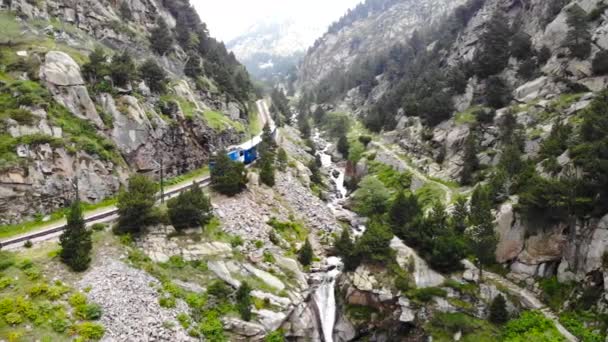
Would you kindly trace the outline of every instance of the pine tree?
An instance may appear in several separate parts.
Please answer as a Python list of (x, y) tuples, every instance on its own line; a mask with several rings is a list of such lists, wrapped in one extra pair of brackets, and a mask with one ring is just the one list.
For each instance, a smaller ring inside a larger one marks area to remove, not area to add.
[(459, 197), (456, 201), (451, 217), (451, 221), (452, 227), (457, 234), (463, 234), (467, 227), (467, 221), (469, 214), (467, 204), (467, 200), (463, 197)]
[(483, 78), (499, 73), (508, 65), (509, 51), (509, 46), (510, 30), (507, 19), (502, 12), (497, 12), (487, 24), (487, 26), (480, 38), (480, 44), (478, 52), (475, 56), (474, 61), (477, 75)]
[(388, 227), (378, 220), (372, 220), (368, 225), (366, 230), (362, 236), (357, 241), (355, 249), (357, 257), (373, 262), (380, 262), (378, 263), (387, 262), (392, 256), (392, 250), (390, 247), (390, 242), (394, 236)]
[(506, 306), (506, 299), (500, 294), (494, 298), (490, 306), (489, 321), (495, 324), (501, 325), (505, 323), (509, 320), (509, 315)]
[(211, 171), (211, 184), (214, 190), (229, 196), (233, 196), (241, 192), (246, 187), (247, 181), (247, 173), (243, 164), (232, 160), (228, 156), (226, 150), (220, 150), (215, 159), (215, 164)]
[(321, 123), (325, 117), (326, 113), (321, 106), (317, 106), (313, 114), (313, 119), (315, 123), (317, 125)]
[(529, 57), (533, 53), (533, 49), (531, 40), (529, 35), (519, 29), (512, 37), (511, 40), (511, 54), (518, 59), (523, 60)]
[(156, 185), (144, 175), (135, 174), (131, 176), (128, 181), (128, 189), (120, 192), (117, 205), (119, 214), (118, 229), (118, 233), (140, 233), (150, 222), (153, 216), (153, 208), (155, 204), (155, 197), (157, 189)]
[(171, 48), (173, 44), (173, 38), (168, 26), (165, 21), (161, 17), (157, 22), (157, 26), (153, 29), (151, 31), (150, 41), (152, 50), (158, 54), (163, 55), (168, 52)]
[(126, 50), (120, 54), (113, 57), (112, 62), (109, 67), (110, 71), (110, 75), (115, 85), (120, 87), (127, 86), (128, 84), (133, 78), (137, 69), (133, 60), (130, 54)]
[(237, 308), (242, 319), (246, 321), (250, 321), (252, 316), (251, 307), (251, 288), (247, 282), (243, 282), (236, 292), (236, 296)]
[(264, 151), (261, 156), (259, 161), (261, 166), (260, 169), (260, 180), (269, 187), (273, 187), (275, 184), (274, 161), (274, 154), (269, 151)]
[(268, 123), (266, 123), (263, 129), (262, 134), (262, 142), (260, 146), (260, 151), (267, 151), (271, 153), (274, 153), (277, 147), (273, 134)]
[(121, 3), (119, 10), (120, 15), (122, 19), (128, 22), (133, 20), (133, 15), (127, 0), (123, 0)]
[(308, 166), (308, 167), (311, 172), (310, 180), (315, 184), (321, 184), (322, 182), (322, 178), (320, 170), (316, 160), (315, 161), (311, 161)]
[(498, 238), (495, 231), (494, 222), (494, 218), (491, 211), (492, 203), (488, 189), (484, 186), (478, 186), (473, 193), (471, 200), (471, 207), (469, 219), (471, 227), (467, 231), (468, 238), (470, 242), (469, 245), (476, 257), (479, 270), (479, 281), (482, 282), (482, 274), (484, 265), (489, 265), (496, 262), (495, 256), (496, 246), (498, 242)]
[(148, 59), (140, 66), (139, 71), (141, 79), (143, 79), (149, 87), (152, 92), (159, 93), (163, 93), (166, 89), (167, 75), (164, 69), (157, 64), (155, 60), (150, 58)]
[(287, 169), (288, 161), (288, 156), (286, 152), (283, 148), (279, 148), (278, 152), (277, 161), (277, 167), (280, 171), (284, 171)]
[(393, 229), (393, 232), (397, 235), (402, 236), (403, 230), (409, 224), (415, 220), (422, 212), (416, 197), (412, 193), (408, 194), (404, 191), (400, 191), (392, 203), (389, 209), (388, 218), (389, 222)]
[(461, 184), (468, 185), (472, 184), (474, 172), (478, 169), (479, 165), (479, 161), (477, 155), (477, 141), (474, 132), (471, 132), (467, 138), (465, 143), (465, 147), (463, 161), (463, 168), (461, 172)]
[(486, 86), (486, 103), (491, 107), (496, 109), (504, 107), (511, 101), (511, 91), (503, 80), (498, 76), (490, 76), (487, 81)]
[(308, 238), (302, 248), (298, 251), (298, 259), (301, 264), (305, 266), (309, 266), (311, 264), (314, 257), (314, 253), (311, 245)]
[(591, 52), (591, 35), (589, 31), (589, 26), (587, 14), (578, 4), (576, 4), (568, 9), (567, 18), (567, 22), (569, 30), (563, 45), (569, 49), (571, 56), (581, 59), (586, 59)]
[(101, 47), (96, 47), (94, 51), (89, 55), (89, 62), (83, 65), (82, 70), (83, 75), (85, 79), (94, 84), (105, 76), (109, 74), (109, 68), (107, 62), (107, 57), (104, 51)]
[(343, 260), (345, 260), (353, 253), (354, 249), (354, 244), (351, 238), (350, 233), (350, 228), (348, 227), (343, 228), (339, 239), (335, 241), (334, 247), (338, 256), (342, 257)]
[(600, 50), (594, 57), (592, 63), (592, 69), (595, 75), (603, 75), (608, 74), (608, 50)]
[(62, 262), (69, 266), (74, 272), (81, 272), (86, 270), (91, 262), (91, 258), (90, 254), (92, 249), (91, 231), (86, 229), (81, 204), (77, 199), (72, 205), (67, 216), (67, 224), (65, 229), (60, 237), (60, 244), (62, 248), (60, 254)]
[(186, 229), (191, 227), (204, 226), (209, 223), (212, 217), (212, 208), (210, 200), (197, 183), (194, 183), (190, 190), (182, 192), (179, 196), (168, 201), (167, 205), (169, 217), (173, 226), (178, 230)]
[(184, 68), (184, 71), (185, 75), (195, 79), (200, 76), (202, 76), (204, 72), (201, 59), (198, 55), (193, 53), (194, 54), (190, 54)]
[(349, 155), (349, 144), (348, 139), (343, 134), (338, 140), (337, 147), (337, 151), (342, 154), (343, 158), (347, 159)]

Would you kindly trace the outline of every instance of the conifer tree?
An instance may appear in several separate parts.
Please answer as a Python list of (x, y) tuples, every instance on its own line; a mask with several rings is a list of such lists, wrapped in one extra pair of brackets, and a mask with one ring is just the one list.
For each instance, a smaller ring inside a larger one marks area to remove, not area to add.
[(486, 101), (489, 106), (493, 108), (498, 109), (503, 107), (507, 105), (511, 100), (511, 92), (506, 83), (498, 76), (490, 76), (487, 81), (486, 86)]
[(315, 123), (317, 125), (321, 123), (325, 117), (326, 113), (321, 106), (317, 106), (313, 114), (313, 119)]
[(274, 154), (269, 151), (263, 151), (259, 161), (261, 166), (260, 167), (260, 180), (265, 184), (271, 187), (275, 186), (274, 162)]
[(576, 4), (568, 9), (567, 18), (567, 22), (569, 30), (563, 45), (569, 49), (571, 56), (581, 59), (584, 59), (588, 57), (591, 51), (591, 35), (589, 31), (589, 26), (587, 14), (578, 4)]
[(197, 54), (193, 53), (189, 55), (189, 56), (184, 68), (184, 71), (185, 75), (194, 78), (196, 78), (203, 75), (204, 72), (201, 59)]
[(288, 157), (286, 152), (283, 148), (279, 148), (277, 158), (277, 168), (281, 171), (285, 171), (287, 167), (288, 163)]
[(483, 265), (489, 265), (495, 263), (495, 252), (498, 241), (494, 225), (494, 218), (491, 211), (492, 207), (492, 201), (488, 189), (484, 186), (478, 186), (474, 191), (471, 200), (471, 206), (469, 219), (470, 227), (467, 231), (468, 238), (470, 242), (470, 246), (477, 259), (477, 263), (479, 270), (479, 281), (482, 282)]
[(341, 153), (344, 158), (347, 159), (349, 155), (349, 143), (347, 138), (343, 135), (338, 139), (337, 148), (338, 152)]
[(321, 184), (322, 182), (322, 178), (320, 170), (316, 160), (315, 161), (311, 161), (308, 166), (309, 170), (311, 171), (311, 175), (310, 180), (315, 184)]
[(126, 50), (120, 54), (113, 57), (112, 62), (109, 67), (110, 71), (110, 75), (115, 85), (120, 87), (125, 86), (132, 80), (137, 70), (134, 62), (130, 54)]
[(465, 144), (464, 154), (463, 161), (463, 168), (461, 172), (461, 184), (466, 185), (470, 185), (473, 180), (473, 176), (474, 172), (478, 169), (479, 165), (479, 161), (477, 155), (477, 141), (474, 133), (472, 131), (467, 138)]
[(212, 219), (212, 208), (210, 200), (197, 183), (194, 183), (190, 190), (180, 193), (178, 197), (169, 200), (167, 204), (169, 217), (173, 226), (178, 230), (187, 228), (200, 226), (204, 227)]
[(122, 19), (128, 22), (133, 20), (133, 15), (127, 0), (123, 0), (121, 3), (119, 10), (120, 15)]
[(146, 225), (150, 223), (152, 217), (153, 209), (155, 202), (155, 196), (157, 189), (156, 185), (144, 175), (135, 174), (130, 177), (128, 181), (128, 186), (127, 190), (122, 190), (119, 195), (117, 204), (119, 217), (118, 228), (118, 232), (125, 233), (140, 233)]
[(166, 22), (161, 17), (157, 22), (157, 26), (153, 29), (151, 31), (150, 41), (152, 50), (158, 54), (163, 55), (168, 52), (171, 48), (173, 43), (173, 37)]
[(474, 59), (475, 67), (477, 75), (483, 78), (499, 73), (507, 66), (509, 55), (509, 50), (510, 28), (506, 17), (503, 13), (499, 11), (487, 23), (486, 28), (480, 38), (480, 47)]
[(343, 228), (339, 239), (335, 241), (335, 245), (334, 246), (337, 254), (345, 260), (348, 256), (352, 254), (354, 249), (354, 244), (351, 238), (350, 233), (350, 228), (348, 227)]
[(247, 181), (247, 173), (243, 164), (239, 162), (233, 161), (229, 158), (225, 150), (222, 150), (217, 153), (214, 166), (211, 170), (211, 184), (214, 190), (229, 196), (233, 196), (241, 192), (246, 187)]
[(80, 272), (85, 271), (88, 267), (91, 261), (91, 254), (92, 246), (91, 231), (86, 229), (81, 205), (78, 199), (71, 206), (67, 218), (67, 224), (65, 229), (60, 237), (60, 244), (62, 248), (60, 254), (62, 262), (69, 266), (73, 271)]
[(302, 248), (298, 251), (298, 259), (301, 264), (305, 266), (309, 266), (311, 264), (314, 257), (314, 253), (311, 245), (308, 238)]
[(236, 296), (237, 308), (242, 319), (246, 321), (250, 321), (252, 312), (251, 311), (251, 288), (247, 282), (243, 282), (236, 292)]
[(464, 233), (467, 227), (467, 221), (469, 214), (467, 204), (467, 200), (463, 197), (459, 197), (456, 201), (451, 217), (451, 223), (454, 231), (460, 234)]
[(506, 306), (506, 301), (504, 297), (500, 294), (494, 298), (491, 304), (490, 308), (489, 321), (495, 324), (501, 325), (505, 323), (509, 320), (508, 313)]
[(419, 204), (415, 195), (406, 193), (405, 191), (400, 191), (392, 203), (389, 209), (388, 218), (389, 222), (393, 228), (393, 232), (397, 235), (402, 236), (400, 233), (404, 227), (414, 221), (421, 213), (421, 209)]
[(159, 93), (163, 93), (166, 89), (167, 75), (164, 69), (157, 64), (155, 60), (150, 58), (148, 59), (140, 66), (139, 71), (141, 79), (143, 79), (149, 87), (152, 92)]
[(89, 62), (83, 65), (82, 70), (83, 75), (85, 79), (92, 83), (96, 83), (109, 73), (109, 68), (107, 62), (107, 57), (104, 51), (101, 47), (96, 47), (94, 51), (89, 55)]

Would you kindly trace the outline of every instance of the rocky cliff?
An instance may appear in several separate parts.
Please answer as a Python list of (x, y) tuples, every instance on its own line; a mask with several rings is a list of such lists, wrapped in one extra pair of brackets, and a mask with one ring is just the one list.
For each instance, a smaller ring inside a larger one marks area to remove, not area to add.
[[(74, 195), (74, 186), (77, 181), (82, 201), (94, 203), (114, 195), (132, 171), (157, 175), (161, 158), (168, 176), (177, 176), (205, 165), (211, 152), (241, 141), (249, 124), (248, 80), (234, 58), (227, 55), (225, 48), (207, 35), (194, 10), (184, 1), (170, 3), (152, 0), (114, 1), (67, 1), (50, 0), (46, 1), (4, 1), (0, 15), (4, 26), (0, 49), (0, 82), (3, 99), (2, 133), (3, 145), (0, 172), (0, 223), (12, 223), (56, 210)], [(125, 51), (133, 57), (134, 65), (124, 72), (131, 73), (147, 59), (154, 60), (168, 75), (165, 92), (152, 91), (139, 72), (124, 86), (112, 86), (113, 79), (108, 76), (94, 82), (85, 72), (88, 56), (97, 47), (101, 47), (110, 59)], [(149, 39), (161, 20), (167, 24), (170, 45), (164, 54), (155, 53)], [(198, 46), (181, 43), (179, 36), (185, 30), (190, 30), (193, 38), (196, 31)], [(194, 72), (184, 72), (185, 66), (193, 60), (198, 61)], [(19, 99), (16, 104), (10, 101), (11, 97)]]

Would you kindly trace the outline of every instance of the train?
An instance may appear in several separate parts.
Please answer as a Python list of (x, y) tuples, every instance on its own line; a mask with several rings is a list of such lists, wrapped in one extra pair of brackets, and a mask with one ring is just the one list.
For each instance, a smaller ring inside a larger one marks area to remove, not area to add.
[[(258, 145), (262, 142), (262, 137), (263, 133), (259, 134), (248, 141), (243, 143), (239, 145), (230, 146), (227, 150), (227, 155), (231, 160), (244, 163), (245, 165), (249, 165), (255, 162), (258, 157), (258, 153), (257, 149)], [(271, 124), (271, 130), (273, 139), (276, 139), (277, 130), (274, 124)], [(214, 158), (212, 157), (209, 163), (210, 170), (215, 164)]]

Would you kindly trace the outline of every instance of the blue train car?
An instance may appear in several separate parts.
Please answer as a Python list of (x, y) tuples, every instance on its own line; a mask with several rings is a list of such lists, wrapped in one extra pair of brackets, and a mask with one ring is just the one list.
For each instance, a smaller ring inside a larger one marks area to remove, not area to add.
[(255, 146), (243, 151), (244, 153), (244, 163), (247, 165), (253, 163), (257, 158), (257, 146)]

